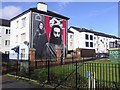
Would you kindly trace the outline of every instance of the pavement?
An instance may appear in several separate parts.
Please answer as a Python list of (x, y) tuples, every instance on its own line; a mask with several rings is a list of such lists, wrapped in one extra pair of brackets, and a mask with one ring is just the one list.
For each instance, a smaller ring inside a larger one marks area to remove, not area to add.
[(73, 89), (68, 89), (60, 88), (61, 89), (57, 88), (59, 89), (54, 89), (54, 88), (48, 85), (49, 86), (43, 86), (45, 87), (40, 86), (40, 84), (31, 83), (28, 81), (18, 80), (15, 78), (4, 75), (5, 76), (0, 76), (0, 82), (1, 80), (0, 85), (0, 90), (71, 90)]
[[(20, 80), (19, 78), (18, 80), (15, 78), (4, 75), (4, 76), (0, 76), (0, 81), (2, 80), (2, 82), (0, 82), (0, 85), (2, 87), (2, 90), (9, 90), (10, 89), (10, 90), (14, 90), (15, 89), (15, 90), (17, 89), (18, 90), (19, 89), (19, 90), (23, 90), (24, 89), (24, 90), (30, 90), (33, 89), (36, 90), (35, 88), (43, 88), (39, 86), (38, 84), (32, 83), (28, 81)], [(41, 90), (41, 89), (40, 90)], [(42, 89), (43, 90), (43, 89)]]

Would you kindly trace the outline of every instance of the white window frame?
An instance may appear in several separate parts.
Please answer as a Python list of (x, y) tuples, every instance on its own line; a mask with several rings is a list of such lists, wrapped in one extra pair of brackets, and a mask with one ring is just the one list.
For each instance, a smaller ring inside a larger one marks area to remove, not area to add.
[(21, 19), (21, 28), (27, 27), (26, 26), (26, 17), (25, 17)]
[(16, 29), (19, 28), (19, 21), (16, 21)]
[(9, 46), (10, 44), (10, 40), (5, 40), (5, 46)]
[(25, 48), (21, 49), (21, 59), (24, 58), (25, 58)]
[(18, 35), (16, 35), (16, 41), (14, 42), (18, 43)]
[(23, 43), (26, 39), (26, 33), (22, 33), (21, 36), (21, 42)]

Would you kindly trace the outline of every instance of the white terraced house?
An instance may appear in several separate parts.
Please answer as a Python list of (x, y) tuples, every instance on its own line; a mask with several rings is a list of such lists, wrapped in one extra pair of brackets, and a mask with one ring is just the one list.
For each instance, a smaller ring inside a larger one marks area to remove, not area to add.
[(95, 50), (96, 55), (97, 54), (102, 54), (100, 55), (107, 54), (109, 49), (112, 47), (120, 47), (119, 40), (120, 42), (120, 38), (112, 35), (110, 35), (103, 33), (91, 30), (90, 30), (83, 28), (82, 28), (71, 26), (68, 31), (68, 51), (71, 50), (76, 50), (77, 48), (84, 49)]
[[(49, 45), (47, 43), (50, 41), (50, 34), (52, 30), (52, 27), (56, 25), (56, 26), (61, 28), (61, 32), (62, 36), (61, 35), (62, 41), (62, 45), (63, 43), (64, 48), (67, 48), (67, 39), (67, 22), (69, 19), (68, 17), (64, 16), (48, 10), (48, 8), (47, 4), (41, 2), (37, 3), (37, 8), (30, 8), (24, 12), (16, 16), (11, 19), (11, 25), (10, 48), (10, 53), (9, 58), (12, 59), (19, 59), (28, 60), (29, 58), (29, 50), (34, 48), (36, 53), (36, 57), (39, 59), (42, 58), (43, 50), (44, 52), (45, 45)], [(54, 49), (49, 46), (49, 47), (51, 53), (53, 50)], [(20, 54), (19, 55), (19, 56), (16, 55)]]
[(5, 19), (0, 19), (0, 52), (5, 54), (9, 54), (10, 40), (10, 21)]

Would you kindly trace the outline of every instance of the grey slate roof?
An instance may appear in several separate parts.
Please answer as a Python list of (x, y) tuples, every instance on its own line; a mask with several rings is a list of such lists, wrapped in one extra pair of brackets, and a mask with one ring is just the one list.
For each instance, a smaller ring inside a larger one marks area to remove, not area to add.
[(10, 27), (10, 20), (2, 19), (0, 19), (0, 26), (5, 26)]
[(27, 13), (27, 12), (31, 12), (30, 11), (39, 13), (51, 16), (57, 17), (68, 20), (70, 19), (67, 17), (54, 12), (47, 10), (47, 12), (42, 11), (38, 10), (36, 9), (38, 8), (31, 8), (27, 10), (20, 14), (15, 17), (14, 17), (10, 20), (13, 20)]
[(89, 30), (84, 28), (74, 27), (76, 26), (72, 26), (68, 29), (72, 28), (80, 32), (87, 32), (92, 33), (96, 35), (101, 36), (112, 38), (120, 39), (120, 38), (115, 36), (103, 33), (94, 31), (95, 30)]

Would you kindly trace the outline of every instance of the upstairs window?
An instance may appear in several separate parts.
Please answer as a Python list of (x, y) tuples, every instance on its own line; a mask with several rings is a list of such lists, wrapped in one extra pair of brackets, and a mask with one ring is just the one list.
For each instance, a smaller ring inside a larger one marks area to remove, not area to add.
[(10, 28), (9, 30), (9, 35), (10, 33)]
[(22, 18), (21, 26), (23, 29), (26, 25), (26, 17), (24, 18)]
[(93, 40), (93, 36), (91, 34), (90, 36), (90, 40)]
[(16, 43), (18, 43), (18, 35), (16, 35)]
[(88, 40), (89, 40), (89, 38), (88, 34), (85, 34), (85, 39)]
[(96, 39), (96, 37), (93, 38)]
[(16, 21), (16, 28), (20, 27), (19, 26), (19, 21)]
[(70, 39), (74, 38), (72, 37), (74, 36), (70, 35)]
[(6, 34), (8, 34), (8, 29), (6, 29)]
[(21, 42), (24, 42), (26, 39), (26, 35), (27, 34), (23, 33), (21, 35)]
[(21, 49), (21, 58), (25, 58), (25, 49)]
[(10, 29), (6, 29), (6, 34), (10, 34)]
[(5, 46), (9, 46), (10, 44), (10, 40), (5, 40)]

